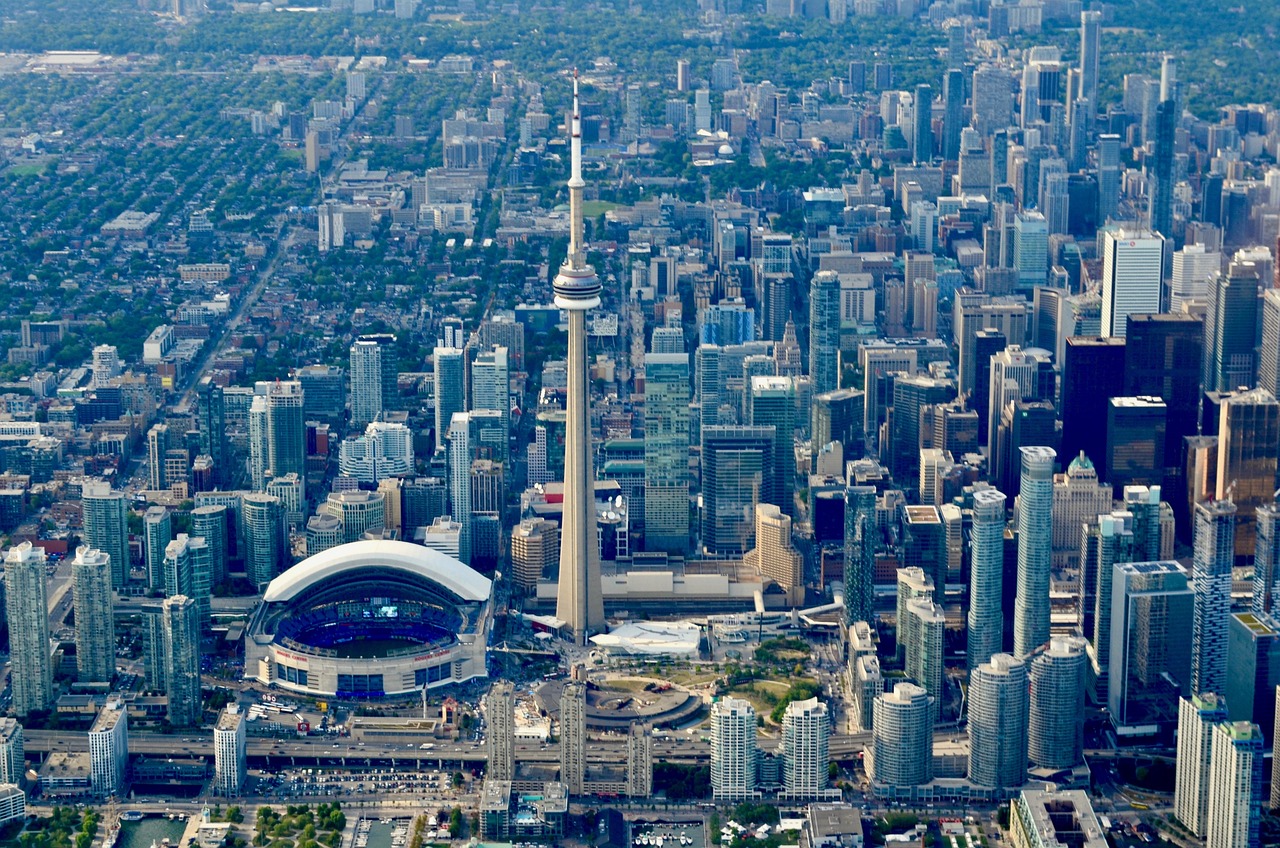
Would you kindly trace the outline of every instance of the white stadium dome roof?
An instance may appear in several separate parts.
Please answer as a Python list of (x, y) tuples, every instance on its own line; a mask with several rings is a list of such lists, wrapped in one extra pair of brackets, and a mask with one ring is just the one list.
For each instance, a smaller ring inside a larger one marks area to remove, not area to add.
[(483, 602), (491, 596), (491, 581), (460, 561), (441, 552), (418, 545), (396, 540), (363, 540), (335, 546), (302, 561), (271, 581), (262, 597), (266, 603), (287, 602), (314, 584), (345, 573), (370, 566), (394, 569), (432, 581), (455, 594), (464, 601)]

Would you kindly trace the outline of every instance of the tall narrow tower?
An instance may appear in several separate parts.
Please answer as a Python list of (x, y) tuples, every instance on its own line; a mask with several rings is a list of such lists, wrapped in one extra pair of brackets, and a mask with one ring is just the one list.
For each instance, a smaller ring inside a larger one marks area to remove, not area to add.
[(586, 263), (584, 241), (581, 130), (577, 79), (575, 75), (571, 131), (570, 236), (567, 257), (553, 283), (555, 305), (568, 312), (568, 379), (566, 405), (565, 464), (563, 523), (561, 534), (561, 567), (557, 599), (557, 617), (569, 624), (576, 644), (585, 645), (590, 634), (603, 630), (604, 620), (596, 530), (591, 454), (585, 318), (586, 312), (599, 306), (601, 287), (593, 269)]

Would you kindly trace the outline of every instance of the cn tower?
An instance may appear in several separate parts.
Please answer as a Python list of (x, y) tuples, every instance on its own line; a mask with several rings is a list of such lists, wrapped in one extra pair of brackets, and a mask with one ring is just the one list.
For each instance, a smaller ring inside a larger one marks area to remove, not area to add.
[(576, 72), (573, 87), (573, 110), (571, 123), (570, 234), (567, 257), (553, 283), (555, 305), (568, 312), (568, 380), (566, 398), (565, 468), (559, 580), (556, 616), (571, 627), (574, 644), (586, 646), (588, 637), (605, 629), (594, 500), (586, 342), (586, 312), (600, 306), (601, 286), (593, 269), (586, 263), (584, 246), (581, 123)]

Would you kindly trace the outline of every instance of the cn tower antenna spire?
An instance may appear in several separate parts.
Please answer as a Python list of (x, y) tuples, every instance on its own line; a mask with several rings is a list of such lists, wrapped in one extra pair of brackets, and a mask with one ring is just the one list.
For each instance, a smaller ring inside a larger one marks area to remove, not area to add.
[(585, 183), (582, 177), (582, 156), (581, 117), (578, 74), (575, 69), (573, 81), (573, 95), (570, 133), (571, 153), (571, 174), (568, 184), (570, 199), (570, 241), (567, 259), (569, 267), (579, 270), (585, 268), (583, 214), (583, 191)]

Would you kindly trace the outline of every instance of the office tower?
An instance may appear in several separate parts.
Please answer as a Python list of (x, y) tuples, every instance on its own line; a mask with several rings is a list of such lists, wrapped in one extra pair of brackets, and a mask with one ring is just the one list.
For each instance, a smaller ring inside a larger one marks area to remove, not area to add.
[(996, 789), (1008, 789), (1020, 786), (1026, 781), (1029, 695), (1026, 663), (1007, 654), (997, 653), (971, 668), (967, 704), (969, 747), (968, 780), (978, 786)]
[(975, 69), (972, 79), (972, 126), (984, 139), (1012, 124), (1012, 120), (1016, 81), (1009, 71), (996, 65), (984, 64)]
[(1160, 312), (1164, 239), (1159, 232), (1119, 230), (1105, 232), (1103, 245), (1102, 310), (1102, 336), (1124, 338), (1127, 332), (1127, 315)]
[(973, 669), (986, 662), (994, 655), (1000, 652), (1003, 639), (1003, 573), (1004, 565), (1005, 495), (993, 489), (979, 489), (973, 493), (973, 516), (970, 537), (970, 587), (969, 591), (967, 659), (969, 668)]
[[(1276, 757), (1280, 752), (1280, 734), (1276, 734), (1273, 740), (1273, 766), (1271, 778), (1270, 805), (1271, 810), (1280, 809), (1280, 769), (1274, 768), (1274, 763), (1278, 761)], [(1275, 692), (1275, 703), (1274, 726), (1280, 726), (1280, 686), (1277, 686)]]
[(1172, 275), (1170, 283), (1170, 312), (1177, 314), (1184, 313), (1184, 303), (1207, 297), (1210, 282), (1221, 272), (1222, 254), (1216, 251), (1211, 251), (1203, 244), (1198, 243), (1185, 246), (1172, 254)]
[(163, 562), (165, 548), (172, 539), (172, 528), (169, 510), (162, 506), (150, 506), (143, 515), (144, 539), (144, 554), (148, 587), (153, 589), (163, 587)]
[(214, 788), (217, 794), (230, 798), (239, 796), (247, 775), (246, 750), (246, 719), (238, 704), (231, 703), (219, 715), (213, 734), (215, 762)]
[(168, 722), (175, 727), (199, 726), (202, 712), (200, 669), (200, 622), (198, 606), (194, 600), (183, 595), (167, 597), (162, 603), (161, 624), (163, 635), (164, 678), (168, 697)]
[(633, 798), (647, 798), (653, 794), (653, 735), (648, 726), (638, 721), (633, 721), (629, 727), (627, 739), (627, 796)]
[(1217, 724), (1213, 726), (1208, 784), (1208, 798), (1206, 824), (1206, 848), (1255, 848), (1260, 844), (1259, 835), (1263, 803), (1264, 739), (1257, 726), (1249, 722), (1236, 721)]
[(1259, 353), (1258, 386), (1275, 396), (1280, 390), (1280, 289), (1269, 288), (1264, 292), (1261, 305), (1262, 315), (1262, 335)]
[(1066, 340), (1060, 403), (1062, 426), (1062, 450), (1064, 455), (1074, 457), (1081, 453), (1099, 462), (1106, 453), (1105, 429), (1099, 424), (1106, 420), (1108, 399), (1123, 393), (1126, 340), (1114, 338), (1074, 337)]
[(850, 623), (859, 621), (875, 622), (874, 592), (876, 543), (878, 538), (876, 519), (876, 491), (873, 486), (849, 485), (845, 491), (844, 526), (844, 565), (846, 620)]
[(1179, 117), (1176, 74), (1173, 57), (1167, 55), (1163, 57), (1159, 98), (1155, 116), (1152, 175), (1149, 179), (1148, 227), (1154, 232), (1166, 235), (1173, 233), (1173, 201), (1176, 128)]
[(756, 427), (772, 426), (775, 433), (770, 477), (764, 481), (761, 499), (775, 504), (789, 516), (794, 510), (795, 453), (794, 449), (795, 381), (789, 377), (756, 376), (751, 378), (746, 397), (746, 419), (749, 426)]
[(900, 625), (899, 639), (906, 638), (905, 657), (905, 669), (907, 677), (923, 687), (930, 695), (933, 720), (937, 720), (944, 694), (945, 666), (943, 653), (946, 620), (945, 609), (928, 597), (909, 600), (906, 604), (904, 620)]
[(925, 406), (943, 404), (956, 397), (955, 381), (918, 374), (898, 375), (893, 384), (893, 414), (890, 425), (890, 470), (895, 480), (907, 487), (918, 479), (919, 452), (921, 445), (920, 412)]
[(586, 688), (584, 683), (570, 681), (564, 687), (560, 703), (560, 727), (561, 731), (560, 754), (560, 782), (564, 784), (570, 796), (584, 794), (586, 733)]
[(84, 482), (82, 489), (83, 544), (109, 555), (112, 566), (112, 587), (118, 589), (126, 585), (129, 579), (130, 567), (128, 536), (128, 506), (123, 493), (112, 490), (109, 483), (98, 479)]
[(1167, 406), (1160, 397), (1113, 397), (1109, 400), (1106, 422), (1107, 448), (1104, 476), (1117, 491), (1130, 484), (1158, 485), (1163, 479), (1167, 417)]
[(347, 401), (347, 376), (339, 366), (314, 364), (295, 369), (294, 377), (302, 387), (304, 399), (304, 417), (309, 421), (323, 421), (332, 425), (340, 424), (344, 419)]
[(687, 476), (690, 432), (689, 410), (690, 392), (688, 357), (684, 354), (652, 354), (645, 354), (644, 445), (645, 496), (644, 500), (645, 546), (647, 550), (687, 553), (689, 545), (689, 493)]
[(358, 490), (331, 492), (325, 502), (317, 509), (339, 518), (342, 526), (342, 543), (348, 543), (358, 541), (364, 538), (367, 533), (380, 537), (386, 527), (386, 495), (383, 491), (373, 492)]
[(1098, 197), (1097, 222), (1099, 226), (1106, 226), (1117, 218), (1120, 195), (1121, 175), (1123, 170), (1120, 152), (1120, 136), (1112, 134), (1103, 134), (1098, 136), (1097, 145), (1097, 165)]
[[(1093, 110), (1099, 102), (1100, 57), (1101, 45), (1102, 13), (1098, 11), (1081, 11), (1080, 79), (1078, 97), (1090, 103)], [(1093, 114), (1082, 116), (1090, 125), (1093, 120)]]
[(709, 552), (741, 555), (754, 546), (754, 522), (755, 506), (765, 500), (764, 495), (773, 479), (775, 427), (704, 426), (702, 432), (702, 480), (703, 510), (701, 526), (702, 547)]
[(1193, 626), (1191, 692), (1224, 692), (1227, 672), (1227, 637), (1231, 598), (1231, 572), (1234, 561), (1237, 508), (1230, 500), (1205, 501), (1196, 505), (1193, 536), (1193, 565), (1192, 576), (1195, 592)]
[(1177, 718), (1171, 712), (1179, 687), (1186, 691), (1190, 673), (1190, 647), (1186, 639), (1186, 623), (1193, 615), (1194, 600), (1185, 569), (1174, 561), (1116, 562), (1111, 569), (1110, 622), (1107, 704), (1113, 724), (1118, 728), (1145, 726), (1172, 726)]
[(1204, 838), (1207, 824), (1208, 791), (1212, 743), (1212, 731), (1215, 726), (1229, 719), (1225, 700), (1217, 693), (1207, 692), (1179, 699), (1175, 793), (1174, 804), (1176, 818), (1197, 838)]
[(437, 345), (433, 352), (435, 372), (435, 398), (436, 402), (435, 415), (435, 449), (439, 451), (444, 450), (447, 444), (447, 434), (454, 414), (466, 411), (466, 362), (463, 350), (459, 348)]
[(1036, 651), (1029, 659), (1029, 674), (1030, 688), (1028, 730), (1028, 756), (1037, 768), (1045, 770), (1069, 769), (1081, 764), (1083, 755), (1083, 723), (1086, 663), (1085, 639), (1077, 637), (1054, 637)]
[(943, 96), (945, 107), (943, 130), (943, 158), (948, 161), (955, 161), (959, 160), (961, 132), (964, 118), (965, 84), (963, 71), (958, 67), (952, 67), (945, 72), (943, 80)]
[(586, 263), (582, 211), (584, 181), (581, 174), (581, 122), (575, 77), (571, 144), (570, 211), (570, 237), (566, 259), (553, 284), (556, 306), (568, 312), (568, 383), (566, 395), (565, 479), (560, 580), (556, 616), (568, 624), (576, 644), (585, 645), (590, 634), (602, 630), (604, 623), (594, 505), (585, 319), (587, 311), (599, 307), (601, 287), (593, 269)]
[(1274, 688), (1280, 684), (1280, 624), (1271, 614), (1246, 612), (1231, 614), (1228, 621), (1227, 674), (1224, 694), (1226, 698), (1230, 719), (1234, 721), (1249, 721), (1259, 726), (1265, 740), (1274, 738)]
[(209, 456), (212, 460), (215, 483), (224, 484), (230, 480), (231, 464), (230, 455), (226, 435), (226, 425), (223, 389), (209, 376), (202, 376), (196, 387), (196, 423), (199, 436), (199, 454)]
[(494, 683), (484, 700), (484, 713), (487, 726), (486, 735), (486, 779), (497, 780), (513, 780), (515, 772), (514, 743), (514, 725), (515, 695), (512, 683), (503, 679)]
[(809, 373), (813, 380), (813, 390), (815, 395), (834, 391), (840, 388), (841, 283), (839, 275), (833, 271), (818, 271), (810, 283), (809, 344)]
[(303, 413), (303, 395), (301, 384), (295, 381), (278, 381), (265, 384), (266, 416), (267, 470), (274, 477), (296, 474), (304, 490), (302, 494), (305, 501), (306, 457), (306, 428)]
[(1088, 457), (1081, 453), (1071, 460), (1065, 472), (1055, 476), (1053, 495), (1053, 563), (1055, 568), (1079, 564), (1081, 551), (1081, 525), (1111, 510), (1112, 502), (1112, 487), (1100, 482), (1098, 471)]
[(361, 427), (371, 422), (379, 420), (383, 411), (382, 380), (382, 364), (383, 346), (371, 340), (357, 340), (351, 347), (349, 353), (351, 416), (353, 426)]
[(782, 513), (776, 505), (763, 503), (755, 505), (755, 547), (744, 556), (744, 564), (775, 584), (786, 593), (788, 603), (792, 606), (802, 606), (804, 599), (804, 579), (803, 558), (793, 545), (791, 538), (792, 521), (790, 517)]
[(1205, 391), (1225, 392), (1253, 386), (1256, 372), (1254, 357), (1257, 335), (1259, 281), (1255, 266), (1233, 263), (1226, 274), (1215, 274), (1209, 283), (1204, 328), (1203, 386)]
[(229, 555), (228, 508), (220, 504), (207, 504), (194, 508), (191, 512), (191, 536), (203, 538), (209, 550), (211, 586), (216, 587), (227, 581)]
[(1218, 417), (1218, 442), (1216, 480), (1216, 497), (1220, 500), (1229, 498), (1238, 509), (1235, 543), (1235, 555), (1242, 560), (1255, 552), (1255, 513), (1260, 505), (1273, 502), (1277, 467), (1277, 453), (1280, 448), (1280, 405), (1274, 396), (1262, 389), (1255, 389), (1228, 396), (1222, 401)]
[(815, 697), (802, 701), (790, 701), (783, 715), (780, 754), (783, 760), (783, 791), (789, 800), (816, 799), (824, 795), (828, 782), (830, 723), (826, 705)]
[(979, 430), (978, 435), (980, 444), (989, 445), (994, 437), (991, 427), (990, 407), (991, 403), (991, 361), (1009, 345), (1003, 332), (993, 329), (978, 329), (971, 342), (973, 347), (970, 404), (977, 411)]
[(94, 795), (102, 799), (119, 793), (123, 796), (128, 758), (127, 713), (122, 702), (113, 699), (108, 701), (99, 711), (88, 733), (91, 773), (91, 786)]
[(933, 775), (933, 733), (932, 708), (929, 695), (923, 688), (911, 683), (897, 683), (890, 692), (881, 693), (874, 701), (872, 737), (868, 775), (875, 783), (897, 787), (913, 786), (929, 782)]
[(920, 84), (915, 87), (913, 104), (914, 112), (912, 143), (913, 161), (918, 164), (922, 163), (926, 164), (932, 161), (934, 142), (932, 127), (932, 87), (927, 84)]
[(46, 567), (46, 556), (43, 548), (34, 547), (28, 542), (23, 542), (6, 551), (4, 574), (6, 617), (10, 638), (12, 709), (17, 718), (25, 718), (29, 713), (47, 710), (51, 705), (53, 696), (51, 658), (49, 639)]
[(72, 564), (73, 600), (75, 614), (77, 674), (80, 682), (111, 683), (115, 672), (115, 633), (111, 581), (112, 569), (109, 555), (82, 545), (77, 550)]
[(1013, 267), (1017, 272), (1019, 285), (1025, 287), (1044, 284), (1049, 270), (1048, 249), (1049, 224), (1045, 216), (1039, 211), (1019, 212), (1014, 219), (1014, 246)]
[(1255, 516), (1255, 544), (1253, 594), (1251, 608), (1254, 613), (1274, 613), (1280, 600), (1280, 505), (1273, 502), (1258, 506)]
[(325, 512), (321, 512), (308, 518), (305, 529), (306, 539), (306, 555), (309, 557), (344, 543), (342, 522), (339, 517)]
[(259, 493), (250, 493), (243, 496), (241, 510), (244, 541), (244, 566), (246, 575), (251, 582), (260, 589), (270, 582), (279, 572), (285, 549), (283, 510), (279, 499), (273, 496)]
[(1048, 233), (1058, 235), (1067, 233), (1070, 229), (1069, 223), (1070, 203), (1068, 189), (1068, 170), (1066, 161), (1057, 157), (1043, 160), (1040, 166), (1038, 192), (1040, 209), (1044, 215)]
[(1130, 314), (1127, 320), (1127, 333), (1124, 345), (1124, 378), (1122, 392), (1129, 396), (1151, 396), (1163, 399), (1166, 407), (1165, 446), (1163, 462), (1165, 469), (1181, 466), (1184, 438), (1197, 434), (1200, 414), (1200, 386), (1204, 336), (1202, 320), (1187, 314)]
[(989, 374), (989, 383), (986, 396), (987, 408), (978, 410), (980, 415), (985, 415), (987, 419), (988, 444), (994, 445), (1003, 411), (1009, 403), (1036, 398), (1038, 394), (1037, 385), (1038, 363), (1035, 358), (1025, 353), (1019, 345), (1011, 345), (991, 356), (987, 367)]
[(0, 718), (0, 784), (19, 784), (25, 777), (25, 763), (24, 730), (21, 724), (14, 718)]
[(1049, 589), (1052, 547), (1053, 470), (1056, 453), (1049, 447), (1024, 447), (1021, 451), (1021, 480), (1018, 507), (1018, 548), (1017, 589), (1014, 614), (1014, 654), (1021, 659), (1049, 640)]
[(718, 802), (733, 802), (745, 800), (754, 796), (757, 760), (756, 739), (757, 720), (755, 711), (750, 702), (727, 696), (713, 703), (711, 709), (711, 782), (713, 798)]
[(832, 442), (838, 442), (842, 445), (845, 457), (859, 457), (863, 456), (864, 392), (854, 389), (842, 389), (813, 395), (811, 405), (811, 433), (813, 445), (819, 449)]
[[(471, 410), (492, 410), (499, 413), (500, 427), (503, 434), (509, 434), (511, 427), (510, 415), (509, 360), (507, 347), (496, 346), (477, 354), (471, 365)], [(504, 436), (498, 458), (508, 462), (509, 439)]]

